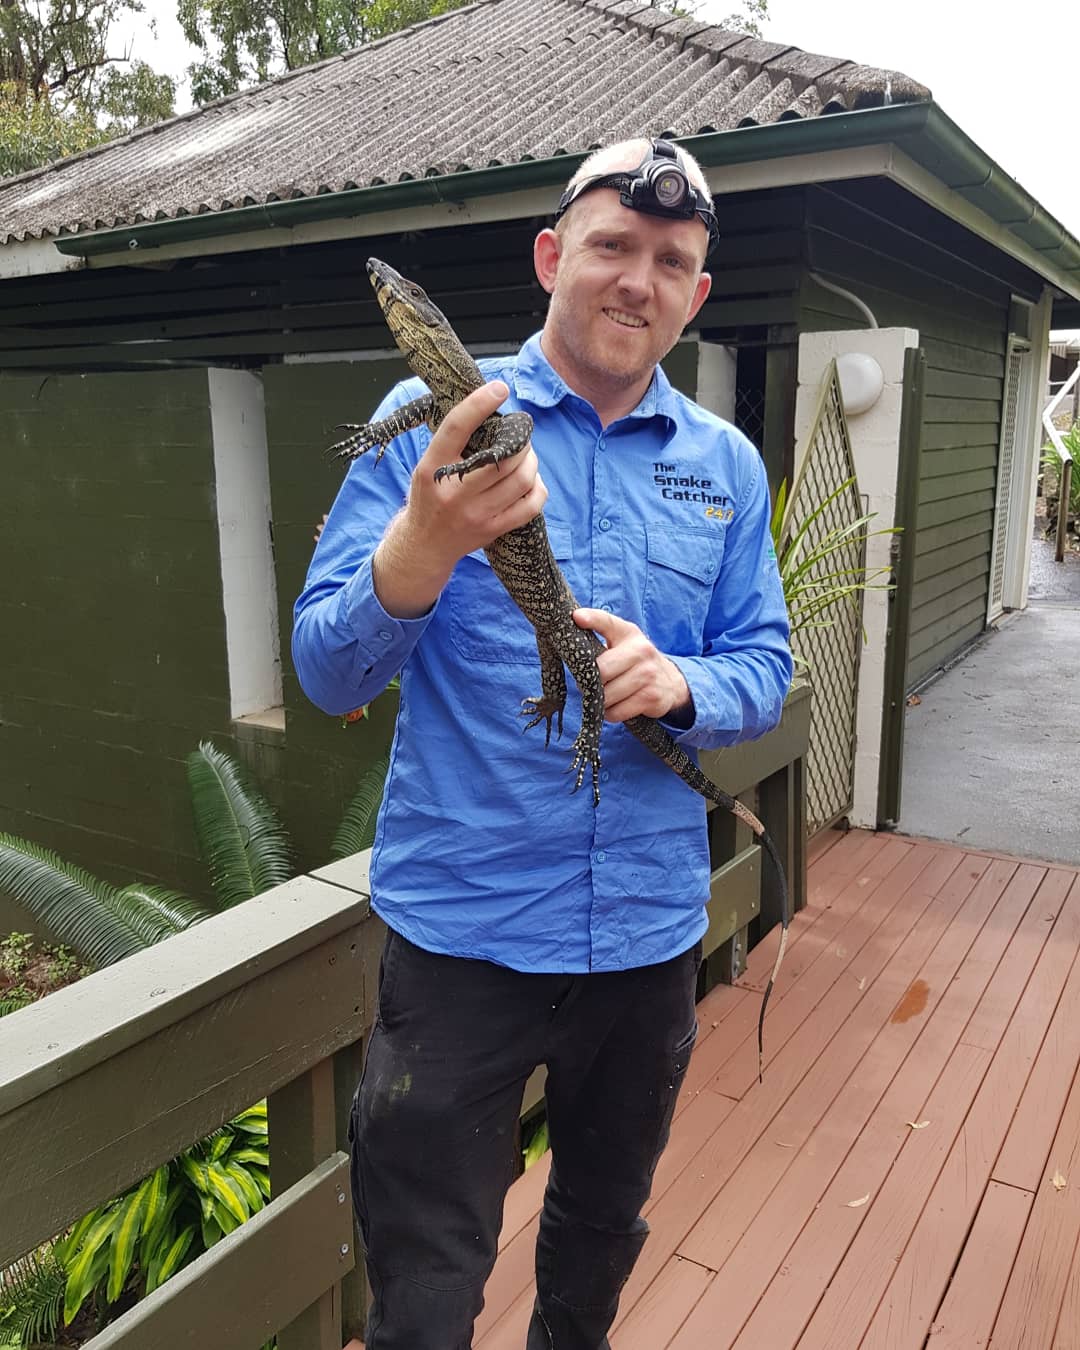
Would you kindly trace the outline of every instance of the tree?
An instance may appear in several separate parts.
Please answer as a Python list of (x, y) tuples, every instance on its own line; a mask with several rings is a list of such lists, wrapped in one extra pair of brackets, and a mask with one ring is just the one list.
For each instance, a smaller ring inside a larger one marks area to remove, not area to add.
[(237, 90), (337, 54), (400, 29), (462, 6), (472, 0), (178, 0), (178, 18), (187, 40), (207, 53), (206, 58), (188, 68), (193, 100), (200, 105)]
[(144, 61), (132, 61), (130, 51), (114, 50), (109, 36), (117, 19), (143, 10), (142, 0), (0, 0), (0, 173), (7, 176), (56, 159), (173, 114), (176, 85), (168, 76), (158, 75)]
[[(720, 27), (744, 33), (757, 38), (763, 38), (762, 26), (768, 19), (768, 0), (740, 0), (741, 10), (713, 21)], [(703, 7), (705, 0), (686, 0), (682, 3), (677, 0), (652, 0), (657, 6), (681, 17), (695, 17)]]
[(104, 135), (92, 116), (79, 104), (69, 109), (60, 108), (49, 95), (33, 98), (12, 81), (0, 85), (0, 177), (6, 178), (89, 147), (104, 139)]

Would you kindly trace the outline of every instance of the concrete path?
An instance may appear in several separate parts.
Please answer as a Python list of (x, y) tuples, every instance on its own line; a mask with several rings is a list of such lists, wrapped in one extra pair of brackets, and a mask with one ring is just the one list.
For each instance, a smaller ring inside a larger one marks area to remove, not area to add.
[(906, 712), (901, 832), (1075, 865), (1080, 864), (1080, 556), (1073, 554), (1062, 564), (1054, 564), (1052, 544), (1035, 540), (1029, 608), (1014, 615), (919, 695), (919, 702)]

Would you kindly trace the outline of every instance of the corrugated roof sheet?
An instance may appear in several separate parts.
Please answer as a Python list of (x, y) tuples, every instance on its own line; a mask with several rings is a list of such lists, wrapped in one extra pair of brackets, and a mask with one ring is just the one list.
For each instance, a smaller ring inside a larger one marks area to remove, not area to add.
[(681, 136), (929, 98), (930, 91), (903, 75), (762, 41), (667, 13), (637, 0), (483, 0), (475, 4), (79, 155), (0, 183), (0, 241), (132, 224), (578, 152), (640, 133)]

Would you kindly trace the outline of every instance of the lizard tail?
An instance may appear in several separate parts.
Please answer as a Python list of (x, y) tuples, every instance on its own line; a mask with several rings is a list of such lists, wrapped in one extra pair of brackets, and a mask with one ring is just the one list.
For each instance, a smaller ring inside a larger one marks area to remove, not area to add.
[(769, 855), (776, 872), (781, 896), (782, 921), (780, 941), (774, 965), (764, 992), (759, 1015), (758, 1032), (759, 1083), (763, 1082), (763, 1031), (765, 1014), (770, 995), (779, 972), (784, 955), (788, 938), (790, 911), (785, 871), (774, 842), (759, 822), (759, 832), (757, 836), (761, 844)]
[(670, 767), (691, 787), (703, 796), (729, 811), (749, 827), (757, 841), (767, 854), (774, 869), (779, 893), (782, 929), (778, 953), (763, 996), (758, 1023), (759, 1082), (763, 1081), (763, 1034), (765, 1014), (771, 993), (780, 969), (786, 947), (791, 914), (789, 890), (785, 869), (777, 847), (762, 823), (743, 803), (712, 782), (686, 754), (669, 739), (661, 752), (653, 743), (654, 729), (658, 724), (639, 728), (635, 719), (626, 724), (632, 732), (663, 757)]
[(791, 916), (789, 890), (784, 866), (778, 850), (761, 821), (739, 800), (726, 792), (705, 775), (698, 766), (672, 739), (658, 721), (644, 716), (627, 719), (623, 726), (662, 760), (691, 788), (707, 799), (730, 812), (749, 827), (756, 839), (767, 854), (775, 871), (780, 901), (782, 928), (780, 944), (775, 963), (763, 996), (758, 1025), (759, 1081), (763, 1078), (763, 1031), (766, 1008), (783, 959)]

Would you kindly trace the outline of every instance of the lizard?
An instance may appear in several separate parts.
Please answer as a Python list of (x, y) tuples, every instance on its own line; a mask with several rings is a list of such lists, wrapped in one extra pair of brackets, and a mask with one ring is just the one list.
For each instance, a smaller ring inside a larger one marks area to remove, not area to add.
[[(594, 633), (575, 624), (572, 615), (579, 605), (550, 548), (542, 511), (524, 525), (500, 535), (483, 549), (493, 570), (535, 631), (541, 671), (541, 694), (521, 701), (526, 731), (545, 722), (545, 746), (550, 744), (553, 720), (561, 738), (567, 689), (565, 669), (569, 669), (581, 694), (582, 718), (570, 768), (575, 775), (573, 792), (581, 788), (587, 770), (591, 770), (594, 806), (599, 803), (600, 736), (604, 717), (604, 693), (596, 658), (605, 646)], [(383, 420), (366, 424), (342, 423), (335, 429), (350, 433), (327, 450), (327, 455), (348, 462), (375, 448), (377, 464), (394, 438), (425, 423), (434, 432), (452, 407), (485, 382), (482, 374), (443, 314), (422, 288), (377, 258), (369, 258), (366, 268), (387, 325), (414, 374), (427, 386), (427, 392), (395, 410)], [(777, 876), (782, 915), (781, 938), (775, 962), (763, 996), (758, 1025), (759, 1081), (762, 1075), (765, 1010), (784, 955), (790, 920), (790, 901), (784, 867), (775, 844), (760, 821), (745, 805), (713, 783), (656, 719), (641, 714), (625, 720), (624, 727), (677, 774), (692, 789), (743, 821), (769, 856)], [(533, 421), (527, 412), (490, 415), (470, 437), (460, 461), (435, 469), (435, 480), (464, 475), (488, 464), (498, 465), (522, 451), (529, 442)]]

